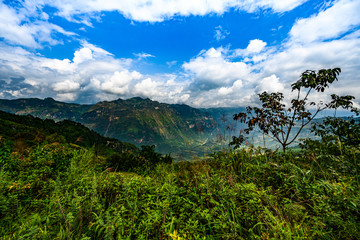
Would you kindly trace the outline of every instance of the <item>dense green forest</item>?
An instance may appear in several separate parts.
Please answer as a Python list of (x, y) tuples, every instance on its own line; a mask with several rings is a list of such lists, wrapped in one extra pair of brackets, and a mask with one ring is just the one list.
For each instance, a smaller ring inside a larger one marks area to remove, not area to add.
[(28, 116), (18, 116), (1, 112), (0, 167), (0, 236), (5, 239), (237, 239), (360, 239), (360, 181), (359, 177), (360, 165), (360, 124), (352, 119), (327, 119), (325, 131), (318, 127), (321, 140), (305, 140), (302, 145), (302, 150), (282, 152), (249, 147), (238, 150), (225, 149), (214, 153), (203, 161), (172, 162), (170, 155), (164, 156), (155, 152), (153, 146), (145, 146), (139, 149), (132, 145), (103, 137), (77, 123), (66, 121), (56, 123), (51, 120), (44, 120)]

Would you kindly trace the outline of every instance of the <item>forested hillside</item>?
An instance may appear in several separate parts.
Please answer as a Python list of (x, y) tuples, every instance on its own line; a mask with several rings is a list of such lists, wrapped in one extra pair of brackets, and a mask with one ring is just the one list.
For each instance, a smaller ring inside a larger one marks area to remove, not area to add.
[(88, 148), (93, 147), (97, 149), (97, 150), (111, 148), (117, 152), (121, 152), (127, 149), (132, 150), (137, 149), (137, 147), (131, 144), (118, 141), (120, 140), (104, 137), (80, 124), (69, 120), (65, 120), (58, 122), (56, 122), (50, 119), (40, 119), (31, 115), (23, 116), (16, 115), (0, 111), (0, 136), (4, 139), (11, 142), (14, 148), (14, 151), (23, 152), (27, 149), (46, 143), (68, 143)]

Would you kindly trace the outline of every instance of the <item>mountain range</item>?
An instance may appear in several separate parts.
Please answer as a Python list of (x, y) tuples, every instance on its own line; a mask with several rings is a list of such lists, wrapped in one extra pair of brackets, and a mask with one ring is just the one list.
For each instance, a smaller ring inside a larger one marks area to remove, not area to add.
[(224, 114), (220, 114), (220, 110), (208, 109), (198, 109), (182, 104), (169, 104), (161, 103), (147, 99), (136, 97), (125, 100), (120, 99), (112, 101), (104, 101), (91, 105), (85, 105), (70, 103), (59, 102), (51, 98), (39, 99), (35, 98), (8, 100), (0, 100), (0, 110), (20, 115), (32, 115), (44, 119), (51, 119), (55, 121), (70, 120), (80, 123), (100, 134), (106, 137), (114, 138), (137, 145), (156, 145), (158, 151), (163, 152), (171, 152), (183, 154), (184, 150), (191, 152), (192, 150), (214, 144), (220, 132), (219, 127), (223, 127), (219, 123)]

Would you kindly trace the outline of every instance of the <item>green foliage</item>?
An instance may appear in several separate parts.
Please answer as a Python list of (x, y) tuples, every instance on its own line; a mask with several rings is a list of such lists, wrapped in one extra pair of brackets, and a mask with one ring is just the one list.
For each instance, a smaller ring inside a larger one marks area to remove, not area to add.
[(354, 154), (359, 151), (360, 147), (360, 125), (358, 121), (353, 118), (344, 118), (328, 117), (320, 123), (314, 124), (312, 131), (321, 139), (304, 139), (300, 146), (304, 149), (316, 152), (325, 156), (331, 155), (337, 157), (341, 156), (345, 158), (350, 162), (355, 158)]
[(149, 146), (144, 145), (146, 146), (141, 146), (141, 150), (139, 154), (140, 156), (148, 160), (151, 164), (155, 164), (159, 163), (162, 159), (162, 155), (159, 153), (155, 152), (155, 145)]
[(238, 149), (246, 140), (246, 138), (242, 135), (238, 136), (240, 137), (232, 136), (232, 141), (230, 142), (230, 146), (233, 146), (234, 149)]
[(107, 158), (107, 161), (108, 165), (116, 170), (121, 171), (126, 171), (133, 170), (138, 167), (141, 164), (139, 159), (137, 155), (131, 151), (126, 151), (122, 153), (114, 153)]
[(10, 163), (9, 162), (10, 157), (11, 149), (7, 141), (2, 137), (0, 137), (0, 169), (5, 167), (8, 168)]
[(313, 130), (317, 136), (321, 137), (322, 141), (339, 141), (348, 146), (360, 147), (360, 122), (355, 120), (354, 118), (345, 118), (327, 117), (323, 122), (313, 126)]

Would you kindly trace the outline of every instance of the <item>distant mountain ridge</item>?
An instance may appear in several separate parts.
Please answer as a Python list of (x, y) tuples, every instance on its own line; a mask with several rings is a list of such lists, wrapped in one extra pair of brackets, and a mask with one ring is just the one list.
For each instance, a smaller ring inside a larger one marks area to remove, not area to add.
[(92, 105), (83, 105), (79, 104), (67, 103), (56, 101), (52, 98), (45, 98), (44, 100), (36, 98), (21, 98), (12, 100), (0, 99), (0, 110), (20, 115), (25, 115), (29, 114), (40, 118), (47, 119), (52, 119), (56, 121), (60, 121), (66, 119), (75, 121), (84, 113), (90, 109)]
[(30, 114), (36, 117), (58, 121), (67, 119), (81, 123), (100, 134), (105, 136), (140, 145), (140, 144), (149, 145), (156, 144), (159, 151), (177, 151), (189, 145), (204, 145), (209, 138), (213, 137), (217, 124), (212, 115), (205, 111), (181, 104), (169, 104), (161, 103), (147, 99), (137, 97), (124, 100), (120, 99), (112, 101), (104, 101), (91, 105), (86, 105), (67, 103), (56, 101), (50, 97), (43, 100), (35, 98), (10, 100), (0, 100), (0, 110), (16, 114), (23, 115)]

